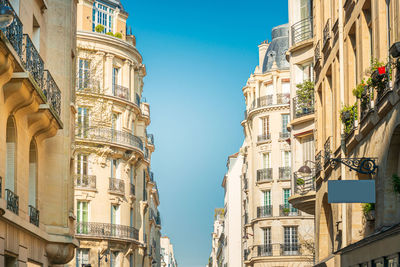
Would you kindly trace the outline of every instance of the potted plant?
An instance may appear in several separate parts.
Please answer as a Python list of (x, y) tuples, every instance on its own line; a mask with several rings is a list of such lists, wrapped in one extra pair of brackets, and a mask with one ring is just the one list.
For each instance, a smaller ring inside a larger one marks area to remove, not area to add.
[(345, 126), (344, 132), (346, 133), (344, 134), (349, 134), (354, 128), (358, 126), (358, 113), (357, 106), (355, 103), (354, 105), (348, 106), (344, 106), (341, 111), (340, 114), (340, 118), (342, 122)]
[(373, 203), (364, 203), (362, 206), (364, 217), (365, 217), (367, 221), (371, 221), (375, 220), (375, 204)]
[(122, 33), (118, 32), (114, 34), (114, 37), (121, 39), (122, 39)]
[(102, 33), (104, 31), (105, 27), (102, 25), (100, 24), (95, 27), (95, 31), (98, 33)]
[(392, 181), (394, 193), (395, 192), (399, 194), (400, 194), (400, 178), (397, 174), (393, 174), (392, 177)]
[(304, 82), (296, 85), (297, 89), (296, 93), (297, 97), (297, 103), (299, 110), (296, 112), (299, 114), (306, 114), (313, 108), (314, 90), (314, 82), (313, 82), (309, 80), (305, 80)]
[(288, 216), (290, 212), (290, 208), (286, 207), (284, 207), (283, 210), (284, 215), (287, 216)]
[(300, 178), (297, 178), (296, 183), (298, 185), (304, 185), (305, 183), (304, 179)]
[(113, 36), (114, 38), (114, 34), (111, 32), (107, 32), (106, 35)]

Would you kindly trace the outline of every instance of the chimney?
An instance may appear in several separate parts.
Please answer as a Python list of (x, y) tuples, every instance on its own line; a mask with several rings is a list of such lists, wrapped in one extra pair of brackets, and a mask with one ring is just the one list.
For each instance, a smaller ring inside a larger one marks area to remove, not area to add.
[(270, 43), (269, 43), (268, 40), (264, 41), (258, 46), (259, 48), (259, 68), (262, 69), (262, 67), (265, 55)]

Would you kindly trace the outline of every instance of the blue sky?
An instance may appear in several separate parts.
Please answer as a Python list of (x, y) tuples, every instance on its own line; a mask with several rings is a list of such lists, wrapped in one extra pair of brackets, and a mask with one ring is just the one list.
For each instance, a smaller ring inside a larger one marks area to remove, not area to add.
[(238, 151), (243, 141), (243, 131), (240, 124), (245, 106), (241, 89), (258, 62), (258, 44), (270, 37), (270, 28), (287, 22), (287, 1), (218, 1), (214, 0), (192, 1), (171, 0), (167, 1), (134, 1), (122, 0), (125, 8), (130, 14), (129, 23), (137, 40), (137, 47), (143, 56), (147, 71), (147, 75), (144, 80), (144, 94), (151, 106), (151, 116), (152, 120), (149, 132), (154, 133), (156, 150), (152, 158), (152, 166), (160, 193), (162, 221), (162, 234), (170, 237), (173, 243), (178, 265), (182, 267), (204, 267), (207, 262), (211, 247), (211, 237), (214, 208), (223, 206), (223, 198), (222, 179), (226, 171), (226, 161), (228, 156)]

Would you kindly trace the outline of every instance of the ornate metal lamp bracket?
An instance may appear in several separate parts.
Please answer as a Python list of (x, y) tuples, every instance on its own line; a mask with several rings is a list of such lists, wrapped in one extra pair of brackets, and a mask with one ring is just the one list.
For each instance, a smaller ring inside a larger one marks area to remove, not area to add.
[(366, 174), (376, 174), (376, 170), (378, 167), (376, 164), (376, 158), (367, 158), (363, 157), (365, 158), (344, 158), (340, 159), (336, 158), (330, 158), (329, 160), (332, 167), (335, 167), (337, 163), (341, 163), (345, 165), (351, 169), (349, 170), (353, 170), (359, 173)]

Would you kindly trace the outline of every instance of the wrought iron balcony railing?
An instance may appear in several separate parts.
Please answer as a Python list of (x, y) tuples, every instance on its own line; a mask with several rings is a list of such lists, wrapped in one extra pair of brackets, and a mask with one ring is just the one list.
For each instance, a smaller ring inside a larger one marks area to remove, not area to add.
[(147, 134), (147, 141), (150, 145), (154, 145), (154, 135), (152, 134)]
[(330, 161), (330, 157), (332, 152), (330, 151), (332, 151), (331, 144), (331, 138), (332, 140), (331, 136), (329, 136), (326, 141), (324, 145), (324, 165), (327, 166), (327, 165)]
[(115, 84), (113, 84), (113, 95), (120, 98), (127, 100), (129, 100), (129, 88), (125, 87), (121, 85)]
[(313, 21), (311, 16), (307, 18), (299, 21), (295, 23), (291, 26), (291, 33), (292, 45), (294, 45), (300, 42), (304, 41), (313, 37)]
[(284, 94), (278, 94), (276, 95), (277, 99), (277, 104), (289, 104), (290, 102), (290, 94), (288, 93)]
[(249, 259), (250, 251), (249, 249), (244, 249), (244, 253), (243, 251), (244, 256), (244, 260), (248, 260)]
[(272, 168), (263, 168), (265, 169), (261, 169), (257, 170), (257, 182), (263, 181), (272, 180)]
[(96, 176), (94, 175), (76, 174), (75, 175), (75, 187), (79, 188), (90, 189), (96, 189)]
[(161, 212), (157, 211), (156, 223), (157, 225), (161, 225), (161, 218), (160, 213)]
[(315, 176), (312, 174), (308, 176), (302, 176), (298, 175), (300, 174), (294, 173), (294, 189), (296, 194), (304, 195), (305, 194), (311, 191), (315, 191)]
[(323, 151), (319, 151), (315, 156), (315, 171), (317, 175), (322, 169), (322, 156), (321, 152)]
[(319, 61), (321, 57), (321, 47), (320, 40), (319, 40), (316, 45), (314, 51), (314, 62), (316, 65)]
[(120, 194), (124, 194), (125, 193), (125, 189), (124, 180), (119, 179), (115, 178), (109, 178), (109, 191), (112, 192)]
[(290, 180), (291, 178), (291, 167), (279, 167), (279, 179), (282, 180)]
[(323, 32), (323, 47), (325, 46), (331, 37), (330, 31), (331, 29), (330, 25), (331, 20), (329, 17), (324, 27)]
[(58, 86), (54, 80), (51, 74), (48, 70), (44, 70), (44, 75), (43, 92), (47, 99), (48, 104), (53, 108), (56, 113), (57, 113), (59, 117), (61, 113), (61, 92)]
[(136, 105), (140, 107), (140, 101), (141, 103), (140, 98), (139, 94), (135, 93), (135, 97), (134, 101)]
[(300, 251), (300, 247), (298, 243), (283, 243), (285, 244), (281, 244), (281, 255), (287, 256), (290, 255), (301, 255)]
[(6, 6), (12, 9), (14, 16), (13, 22), (6, 28), (5, 29), (1, 29), (4, 34), (11, 44), (20, 58), (22, 57), (22, 48), (23, 30), (23, 26), (18, 16), (11, 5), (8, 0), (0, 0), (0, 5), (2, 6)]
[(298, 216), (300, 214), (298, 210), (298, 209), (292, 207), (292, 205), (288, 203), (280, 205), (280, 216)]
[(267, 141), (271, 139), (270, 133), (264, 133), (266, 134), (258, 135), (257, 140), (258, 142)]
[(273, 255), (272, 244), (266, 244), (262, 245), (257, 245), (257, 256), (261, 257), (262, 255), (262, 257), (267, 256), (271, 256)]
[(79, 138), (86, 139), (103, 142), (107, 142), (125, 145), (136, 148), (143, 151), (143, 141), (138, 137), (128, 132), (125, 132), (108, 128), (103, 128), (99, 127), (93, 128), (85, 128), (77, 126), (76, 129), (76, 137)]
[(268, 205), (266, 206), (261, 206), (257, 207), (257, 218), (271, 217), (272, 215), (272, 205)]
[(19, 197), (12, 191), (8, 189), (5, 189), (6, 193), (7, 207), (7, 209), (18, 215), (19, 213)]
[(92, 222), (76, 222), (76, 234), (79, 236), (93, 236), (102, 238), (106, 239), (109, 238), (113, 238), (133, 240), (137, 241), (139, 236), (139, 232), (136, 228), (128, 226), (115, 224), (106, 223)]
[(284, 139), (285, 140), (289, 138), (290, 136), (290, 132), (280, 132), (280, 139)]
[(130, 184), (130, 193), (133, 197), (135, 194), (135, 185), (131, 183)]
[(293, 114), (294, 118), (299, 118), (304, 116), (309, 115), (314, 113), (314, 95), (313, 93), (311, 98), (303, 99), (304, 98), (294, 97), (293, 100)]
[(38, 210), (34, 207), (30, 205), (28, 206), (29, 210), (29, 213), (30, 223), (35, 225), (38, 226), (39, 226), (39, 210)]
[(43, 85), (44, 71), (44, 62), (39, 53), (33, 44), (32, 40), (30, 39), (29, 35), (25, 34), (23, 34), (23, 49), (22, 60), (24, 64), (25, 69), (30, 73), (37, 84), (41, 89)]

